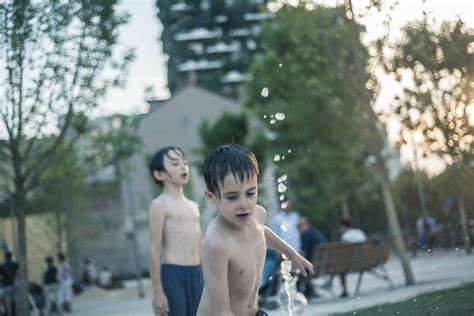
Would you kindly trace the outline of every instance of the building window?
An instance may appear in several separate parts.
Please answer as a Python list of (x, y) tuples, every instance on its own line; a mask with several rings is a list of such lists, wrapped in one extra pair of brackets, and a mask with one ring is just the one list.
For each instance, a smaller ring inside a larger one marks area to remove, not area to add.
[(210, 8), (210, 0), (201, 0), (201, 2), (200, 6), (201, 10), (209, 10)]

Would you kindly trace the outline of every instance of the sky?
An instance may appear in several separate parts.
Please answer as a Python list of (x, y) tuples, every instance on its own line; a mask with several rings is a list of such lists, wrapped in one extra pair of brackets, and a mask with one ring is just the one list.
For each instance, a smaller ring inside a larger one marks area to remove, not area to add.
[[(165, 57), (162, 52), (161, 43), (159, 39), (162, 27), (157, 17), (157, 9), (154, 0), (122, 0), (119, 10), (128, 12), (130, 16), (129, 23), (121, 28), (119, 43), (121, 47), (135, 47), (136, 58), (131, 66), (126, 87), (122, 89), (114, 89), (110, 90), (103, 105), (97, 111), (96, 115), (107, 115), (115, 113), (122, 113), (127, 114), (147, 111), (144, 92), (146, 87), (152, 87), (156, 98), (169, 98), (169, 92), (166, 86), (166, 76)], [(425, 11), (438, 22), (460, 16), (469, 27), (474, 27), (474, 0), (428, 0), (423, 4), (421, 0), (400, 0), (398, 5), (393, 14), (393, 29), (390, 35), (396, 37), (399, 33), (400, 26), (411, 20), (422, 18), (422, 12)], [(387, 78), (383, 78), (381, 95), (378, 104), (382, 106), (390, 102), (397, 90), (395, 82)], [(377, 36), (382, 28), (379, 19), (374, 16), (369, 16), (366, 23), (367, 29), (367, 39)], [(331, 0), (321, 0), (322, 3), (330, 4), (337, 1)], [(409, 159), (411, 149), (402, 156)], [(356, 4), (362, 0), (353, 0)]]
[[(135, 47), (136, 57), (130, 69), (126, 89), (113, 89), (109, 92), (105, 101), (99, 111), (101, 115), (116, 113), (131, 113), (145, 110), (144, 91), (147, 86), (153, 87), (155, 98), (165, 98), (169, 96), (169, 92), (166, 86), (166, 75), (165, 58), (162, 52), (161, 43), (159, 39), (162, 27), (157, 17), (157, 10), (154, 0), (122, 0), (119, 10), (126, 11), (131, 15), (129, 23), (121, 28), (119, 43), (123, 47)], [(469, 26), (474, 27), (474, 0), (428, 0), (424, 5), (418, 0), (400, 0), (400, 4), (394, 13), (394, 21), (395, 29), (409, 20), (420, 18), (423, 10), (427, 11), (439, 21), (459, 15)], [(375, 35), (381, 29), (375, 18), (370, 21), (369, 35)], [(395, 89), (384, 89), (382, 98), (390, 98)], [(330, 0), (324, 0), (320, 2), (327, 3), (335, 2)], [(390, 82), (386, 86), (393, 86)]]
[(166, 86), (166, 78), (165, 57), (163, 56), (161, 44), (159, 38), (161, 33), (162, 27), (157, 17), (157, 9), (153, 0), (122, 0), (118, 11), (126, 11), (130, 16), (129, 23), (120, 29), (119, 42), (119, 49), (131, 47), (135, 49), (136, 56), (135, 61), (131, 64), (126, 87), (123, 89), (111, 89), (108, 94), (104, 104), (99, 108), (98, 115), (106, 115), (116, 113), (122, 113), (126, 114), (145, 111), (146, 107), (144, 91), (146, 87), (153, 87), (155, 97), (160, 98), (165, 98), (169, 96), (169, 92)]

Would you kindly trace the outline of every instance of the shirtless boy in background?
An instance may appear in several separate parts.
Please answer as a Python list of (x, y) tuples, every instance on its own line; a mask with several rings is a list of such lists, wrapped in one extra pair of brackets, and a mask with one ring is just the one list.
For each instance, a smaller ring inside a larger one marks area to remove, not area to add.
[(150, 173), (157, 184), (161, 186), (162, 190), (161, 194), (152, 201), (149, 214), (150, 236), (150, 260), (149, 264), (153, 290), (153, 308), (155, 315), (166, 316), (195, 316), (203, 288), (203, 281), (200, 263), (200, 251), (201, 239), (199, 215), (199, 208), (197, 203), (186, 198), (183, 192), (183, 186), (189, 181), (189, 166), (184, 152), (178, 147), (170, 146), (161, 149), (155, 154), (149, 164)]
[(218, 215), (208, 226), (203, 241), (203, 255), (202, 255), (205, 286), (198, 311), (198, 316), (262, 316), (268, 314), (258, 308), (258, 291), (263, 271), (263, 266), (267, 246), (275, 249), (286, 255), (303, 276), (314, 273), (312, 264), (300, 255), (269, 228), (265, 226), (266, 212), (262, 206), (257, 205), (259, 172), (257, 160), (251, 150), (242, 146), (234, 144), (228, 144), (220, 147), (209, 153), (204, 162), (204, 176), (207, 188), (204, 194), (209, 202), (217, 207)]

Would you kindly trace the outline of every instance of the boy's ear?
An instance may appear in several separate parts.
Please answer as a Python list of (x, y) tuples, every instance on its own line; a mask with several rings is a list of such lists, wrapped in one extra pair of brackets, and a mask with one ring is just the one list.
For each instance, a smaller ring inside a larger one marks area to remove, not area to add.
[(160, 181), (164, 181), (166, 178), (166, 172), (163, 172), (156, 170), (153, 171), (153, 176), (156, 180)]
[(216, 203), (215, 199), (214, 194), (207, 190), (206, 191), (205, 189), (204, 194), (207, 200), (210, 204), (216, 205)]

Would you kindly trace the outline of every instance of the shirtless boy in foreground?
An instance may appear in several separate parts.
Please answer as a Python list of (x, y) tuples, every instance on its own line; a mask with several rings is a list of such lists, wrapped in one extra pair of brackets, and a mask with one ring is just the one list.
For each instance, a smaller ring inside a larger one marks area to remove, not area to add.
[(200, 263), (200, 248), (201, 240), (198, 203), (185, 198), (182, 187), (189, 181), (189, 169), (187, 160), (183, 151), (177, 147), (170, 146), (159, 150), (150, 161), (149, 168), (152, 176), (156, 183), (162, 187), (162, 192), (151, 204), (149, 217), (150, 231), (150, 271), (153, 289), (153, 310), (156, 315), (185, 316), (195, 316), (203, 288), (203, 281)]
[(219, 212), (217, 216), (208, 227), (203, 240), (203, 250), (202, 261), (205, 283), (204, 291), (199, 306), (197, 316), (250, 316), (267, 314), (258, 308), (258, 289), (262, 277), (264, 260), (267, 246), (275, 249), (286, 255), (303, 276), (314, 273), (312, 264), (301, 256), (297, 252), (265, 226), (266, 211), (262, 206), (257, 205), (259, 172), (257, 160), (251, 150), (242, 146), (234, 144), (228, 144), (220, 147), (209, 153), (204, 162), (204, 176), (207, 188), (205, 195), (209, 202), (216, 206)]

